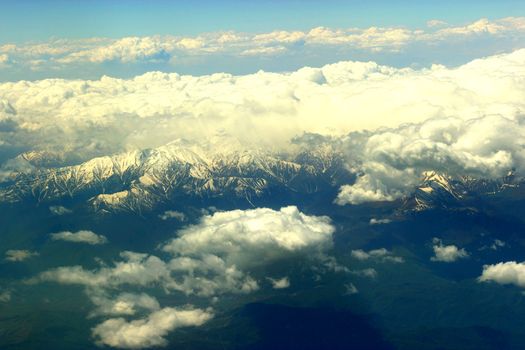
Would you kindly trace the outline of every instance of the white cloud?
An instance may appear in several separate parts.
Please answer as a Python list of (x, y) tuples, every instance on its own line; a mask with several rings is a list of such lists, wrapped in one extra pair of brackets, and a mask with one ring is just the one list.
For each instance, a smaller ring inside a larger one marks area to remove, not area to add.
[[(343, 187), (338, 203), (356, 203), (371, 200), (392, 200), (406, 194), (405, 175), (409, 181), (420, 175), (419, 170), (435, 163), (443, 168), (450, 166), (499, 170), (521, 159), (516, 151), (522, 132), (522, 122), (519, 118), (525, 111), (525, 83), (518, 77), (525, 76), (525, 49), (513, 53), (478, 60), (454, 69), (436, 66), (431, 69), (401, 69), (379, 65), (372, 62), (341, 62), (319, 68), (304, 68), (292, 73), (259, 73), (242, 76), (223, 74), (196, 77), (154, 72), (126, 80), (104, 77), (100, 80), (86, 81), (48, 80), (0, 84), (2, 101), (0, 114), (13, 125), (13, 131), (2, 135), (3, 147), (45, 150), (59, 154), (67, 161), (85, 160), (97, 155), (103, 155), (141, 148), (157, 147), (181, 137), (193, 140), (211, 140), (217, 134), (229, 134), (244, 145), (277, 149), (288, 148), (290, 139), (305, 132), (341, 136), (353, 131), (378, 130), (372, 134), (352, 134), (348, 141), (356, 155), (348, 167), (356, 167), (361, 161), (364, 174), (353, 187)], [(484, 146), (473, 137), (481, 131), (491, 142)], [(512, 138), (505, 139), (497, 136), (503, 130), (513, 130)], [(396, 129), (405, 122), (414, 125)], [(487, 128), (494, 123), (495, 129)]]
[(91, 316), (106, 315), (133, 315), (140, 309), (144, 310), (155, 311), (160, 309), (160, 305), (156, 299), (144, 293), (137, 294), (131, 293), (122, 293), (113, 298), (109, 297), (106, 292), (100, 289), (88, 290), (88, 295), (92, 302), (97, 307), (91, 314)]
[(83, 285), (91, 287), (117, 287), (123, 285), (129, 285), (146, 286), (171, 280), (170, 272), (165, 262), (157, 257), (144, 254), (129, 252), (124, 252), (119, 255), (125, 260), (114, 263), (114, 267), (102, 267), (97, 270), (92, 271), (83, 269), (81, 266), (68, 266), (60, 267), (43, 272), (32, 282), (43, 281), (52, 281), (64, 284), (74, 284)]
[(290, 32), (288, 31), (272, 31), (274, 32), (260, 34), (256, 34), (253, 38), (254, 41), (261, 44), (287, 43), (295, 43), (304, 40), (306, 36), (305, 32), (297, 31)]
[(10, 301), (12, 296), (11, 290), (7, 289), (0, 289), (0, 302), (4, 302), (5, 303)]
[(69, 39), (54, 39), (47, 42), (18, 44), (8, 44), (0, 46), (0, 69), (15, 66), (20, 69), (44, 70), (55, 72), (82, 64), (100, 65), (108, 62), (127, 65), (170, 64), (181, 62), (204, 61), (211, 65), (216, 57), (242, 60), (243, 57), (278, 56), (285, 54), (309, 56), (323, 52), (337, 56), (342, 52), (366, 54), (382, 52), (389, 53), (398, 53), (416, 47), (421, 53), (428, 49), (434, 49), (438, 45), (444, 45), (445, 49), (450, 49), (447, 44), (460, 43), (464, 46), (470, 42), (479, 43), (479, 39), (488, 40), (501, 45), (502, 39), (507, 39), (506, 48), (512, 50), (515, 46), (515, 38), (523, 38), (525, 31), (525, 17), (509, 17), (495, 20), (483, 18), (464, 25), (454, 26), (439, 20), (429, 20), (425, 28), (413, 29), (400, 26), (357, 28), (334, 28), (318, 27), (303, 31), (276, 31), (261, 33), (215, 32), (189, 37), (165, 35), (157, 35), (140, 37)]
[(482, 275), (477, 279), (481, 282), (486, 282), (491, 281), (500, 284), (513, 284), (520, 287), (525, 287), (525, 263), (520, 263), (513, 261), (503, 262), (491, 265), (484, 265)]
[(268, 278), (268, 279), (271, 283), (273, 288), (276, 289), (284, 289), (290, 287), (290, 281), (288, 277), (284, 277), (279, 279)]
[(109, 61), (119, 61), (126, 63), (141, 61), (158, 61), (169, 60), (170, 56), (167, 51), (173, 49), (174, 43), (168, 36), (164, 41), (159, 37), (127, 37), (117, 40), (106, 45), (73, 52), (64, 57), (55, 60), (60, 63), (71, 63), (84, 61), (98, 63)]
[[(111, 266), (101, 263), (99, 268), (90, 271), (80, 266), (64, 266), (45, 271), (26, 282), (30, 283), (52, 282), (85, 286), (88, 297), (95, 307), (88, 317), (128, 316), (150, 314), (146, 317), (129, 321), (123, 318), (106, 319), (93, 328), (92, 333), (98, 345), (126, 348), (158, 347), (168, 345), (165, 336), (171, 331), (180, 327), (201, 325), (214, 316), (212, 310), (161, 306), (157, 299), (139, 290), (146, 288), (161, 288), (167, 293), (177, 291), (190, 295), (209, 297), (211, 303), (216, 302), (218, 295), (229, 293), (252, 293), (260, 288), (258, 280), (269, 280), (273, 289), (284, 289), (290, 286), (289, 276), (277, 278), (267, 276), (268, 267), (302, 259), (302, 265), (320, 273), (326, 272), (325, 266), (334, 272), (350, 272), (347, 268), (339, 266), (334, 258), (327, 255), (332, 246), (332, 235), (335, 230), (328, 217), (306, 215), (293, 206), (275, 210), (264, 208), (218, 212), (213, 208), (208, 208), (214, 213), (204, 215), (199, 222), (179, 230), (176, 237), (159, 247), (172, 256), (166, 261), (152, 255), (129, 252), (121, 252), (121, 261), (114, 262)], [(350, 273), (366, 277), (375, 277), (376, 273), (372, 268)]]
[(377, 277), (377, 271), (373, 268), (364, 268), (366, 269), (354, 270), (349, 271), (351, 274), (363, 277), (372, 278), (372, 279)]
[(217, 212), (203, 217), (199, 224), (189, 226), (179, 231), (177, 237), (163, 246), (163, 250), (172, 254), (174, 258), (166, 262), (154, 256), (129, 252), (120, 253), (124, 261), (115, 262), (113, 267), (104, 267), (91, 271), (78, 266), (61, 267), (42, 272), (34, 281), (53, 281), (65, 284), (78, 284), (96, 288), (127, 285), (147, 286), (157, 284), (168, 290), (178, 290), (187, 294), (210, 295), (227, 292), (240, 293), (248, 293), (259, 289), (258, 282), (248, 273), (255, 267), (262, 266), (290, 258), (301, 256), (305, 258), (321, 260), (325, 258), (323, 252), (331, 248), (333, 227), (327, 217), (306, 216), (295, 207), (285, 207), (278, 211), (264, 208), (242, 211)]
[[(11, 131), (3, 136), (4, 147), (54, 150), (62, 161), (71, 161), (68, 157), (87, 159), (93, 156), (162, 145), (182, 136), (192, 140), (216, 140), (218, 135), (229, 134), (244, 147), (260, 147), (271, 150), (293, 150), (288, 140), (306, 131), (339, 137), (349, 170), (359, 175), (355, 183), (342, 186), (336, 200), (338, 204), (358, 204), (370, 201), (393, 201), (409, 195), (419, 183), (423, 172), (430, 170), (441, 171), (452, 176), (499, 177), (514, 169), (519, 173), (524, 171), (525, 105), (525, 70), (525, 49), (510, 53), (477, 60), (453, 69), (440, 66), (419, 70), (381, 66), (371, 62), (341, 62), (319, 68), (304, 68), (292, 73), (260, 73), (242, 76), (219, 74), (197, 77), (174, 74), (150, 73), (128, 80), (105, 77), (97, 81), (78, 81), (52, 80), (0, 84), (0, 115), (14, 125)], [(5, 163), (0, 171), (3, 180), (15, 171), (33, 171), (40, 158), (55, 158), (49, 150), (45, 155), (20, 156)], [(97, 134), (96, 141), (85, 135)]]
[(488, 20), (487, 18), (483, 18), (476, 21), (463, 26), (452, 27), (446, 28), (439, 30), (436, 34), (438, 37), (441, 36), (447, 37), (453, 35), (460, 35), (465, 36), (484, 33), (491, 34), (497, 34), (506, 31), (510, 29), (516, 29), (520, 30), (522, 26), (523, 19), (520, 19), (519, 23), (509, 22), (505, 19), (496, 22)]
[(388, 219), (381, 219), (371, 218), (369, 222), (370, 225), (375, 225), (388, 224), (392, 222), (392, 220)]
[(384, 248), (380, 248), (378, 249), (374, 249), (367, 252), (361, 249), (353, 250), (351, 252), (351, 256), (356, 259), (361, 261), (368, 260), (373, 260), (386, 262), (403, 263), (404, 259), (400, 257), (393, 255), (391, 252)]
[(74, 211), (63, 206), (58, 205), (56, 206), (50, 206), (49, 208), (50, 212), (54, 214), (55, 215), (63, 215), (70, 214)]
[[(514, 167), (518, 172), (524, 170), (523, 140), (525, 136), (525, 79), (518, 79), (525, 75), (525, 49), (511, 53), (477, 60), (453, 69), (440, 66), (419, 70), (381, 66), (371, 62), (341, 62), (319, 68), (304, 68), (292, 73), (259, 73), (242, 76), (219, 74), (197, 77), (174, 74), (152, 73), (126, 80), (105, 77), (96, 81), (49, 80), (0, 84), (1, 103), (0, 112), (14, 127), (2, 139), (4, 146), (54, 150), (58, 153), (84, 159), (97, 155), (149, 147), (156, 147), (182, 136), (194, 140), (212, 140), (216, 134), (230, 134), (245, 147), (263, 147), (274, 150), (290, 150), (289, 139), (304, 132), (338, 136), (351, 132), (342, 142), (349, 169), (360, 175), (355, 183), (343, 186), (336, 200), (337, 204), (356, 204), (372, 201), (393, 201), (408, 195), (419, 181), (422, 173), (428, 170), (442, 171), (454, 176), (499, 177)], [(0, 173), (4, 179), (13, 171), (25, 169), (32, 171), (34, 160), (21, 158), (6, 162)], [(97, 134), (96, 140), (85, 135)]]
[[(192, 278), (184, 278), (182, 283), (175, 283), (172, 287), (191, 293), (209, 295), (218, 290), (249, 292), (260, 287), (246, 272), (255, 267), (274, 263), (291, 257), (308, 256), (321, 259), (322, 253), (331, 247), (334, 229), (327, 217), (308, 216), (302, 213), (293, 205), (276, 211), (264, 208), (249, 210), (236, 210), (225, 212), (218, 212), (203, 217), (198, 224), (187, 227), (179, 231), (178, 236), (164, 246), (163, 250), (172, 254), (175, 258), (169, 263), (172, 269), (188, 273)], [(217, 275), (209, 280), (210, 275)]]
[(5, 259), (6, 261), (15, 262), (19, 262), (24, 261), (32, 257), (40, 255), (36, 252), (34, 252), (27, 250), (7, 250), (5, 253)]
[(162, 220), (177, 219), (175, 220), (181, 221), (181, 222), (186, 220), (186, 215), (183, 213), (178, 211), (168, 210), (158, 216)]
[(167, 346), (167, 341), (164, 337), (172, 330), (183, 327), (196, 326), (200, 326), (213, 317), (213, 315), (210, 311), (199, 309), (182, 309), (168, 307), (152, 312), (147, 318), (130, 321), (127, 321), (123, 318), (116, 318), (107, 320), (93, 328), (92, 333), (97, 340), (97, 344), (102, 345), (108, 345), (112, 347), (130, 349), (139, 349), (152, 347)]
[(2, 55), (0, 52), (0, 68), (6, 67), (8, 64), (10, 60), (9, 57), (9, 55), (4, 53)]
[(51, 238), (55, 241), (59, 240), (77, 243), (86, 243), (92, 245), (98, 245), (107, 243), (108, 241), (106, 237), (102, 235), (98, 235), (91, 231), (85, 230), (80, 231), (76, 232), (65, 231), (51, 234)]
[(276, 211), (265, 208), (249, 210), (235, 210), (227, 212), (218, 212), (202, 218), (199, 224), (187, 227), (179, 231), (179, 237), (164, 245), (163, 250), (178, 256), (193, 257), (200, 257), (208, 255), (220, 256), (229, 264), (234, 264), (238, 266), (253, 266), (267, 263), (280, 258), (295, 251), (322, 251), (330, 248), (332, 243), (331, 239), (334, 229), (328, 217), (321, 217), (309, 216), (302, 213), (294, 206), (289, 206)]
[(494, 239), (491, 244), (484, 245), (477, 250), (482, 251), (489, 249), (496, 251), (501, 249), (507, 246), (508, 244), (505, 242), (499, 239)]
[(334, 30), (323, 27), (317, 27), (309, 31), (306, 36), (306, 43), (320, 45), (347, 45), (362, 49), (367, 49), (377, 51), (381, 51), (385, 50), (396, 51), (409, 42), (417, 40), (417, 33), (405, 28), (384, 28), (372, 27), (364, 29), (354, 28), (343, 30)]
[(94, 270), (87, 270), (79, 266), (63, 266), (43, 272), (30, 281), (52, 281), (64, 284), (76, 284), (94, 288), (118, 288), (128, 285), (147, 287), (156, 285), (168, 290), (176, 290), (188, 294), (210, 296), (220, 293), (250, 293), (260, 288), (257, 280), (251, 276), (251, 271), (257, 268), (294, 258), (321, 264), (327, 259), (325, 252), (332, 247), (332, 235), (334, 228), (327, 217), (308, 216), (302, 213), (295, 207), (285, 207), (278, 211), (264, 208), (249, 210), (236, 210), (205, 215), (198, 224), (188, 226), (178, 232), (178, 236), (161, 248), (172, 255), (171, 260), (165, 261), (151, 255), (128, 252), (121, 253), (122, 261), (115, 262), (112, 266), (103, 266)]
[(241, 53), (242, 56), (256, 56), (275, 55), (284, 52), (288, 49), (287, 48), (283, 46), (272, 46), (268, 47), (260, 47), (248, 49), (242, 52)]
[(352, 250), (351, 252), (351, 256), (356, 259), (361, 260), (365, 260), (369, 259), (371, 255), (368, 253), (360, 249), (356, 250)]
[(433, 241), (434, 245), (433, 246), (433, 250), (435, 255), (431, 258), (432, 261), (441, 262), (453, 262), (459, 259), (467, 258), (469, 255), (465, 249), (461, 248), (461, 249), (454, 245), (443, 245), (442, 241), (438, 238), (434, 238)]
[(497, 250), (506, 246), (506, 243), (504, 241), (497, 239), (495, 239), (493, 243), (490, 247), (493, 250)]
[[(423, 173), (428, 170), (443, 172), (453, 177), (468, 175), (478, 178), (496, 178), (504, 176), (512, 169), (522, 174), (525, 169), (525, 154), (522, 141), (525, 134), (525, 120), (520, 117), (504, 117), (500, 115), (488, 115), (483, 117), (464, 120), (456, 118), (433, 118), (421, 123), (404, 125), (395, 129), (382, 129), (364, 135), (349, 135), (348, 140), (349, 146), (347, 152), (355, 154), (359, 164), (353, 163), (362, 174), (354, 184), (342, 186), (336, 200), (337, 204), (358, 204), (370, 201), (392, 201), (407, 196), (421, 180)], [(351, 140), (356, 136), (358, 140)]]
[(358, 294), (359, 292), (356, 286), (353, 283), (349, 283), (344, 285), (345, 289), (345, 295), (351, 295)]
[(432, 28), (433, 27), (438, 27), (447, 26), (448, 24), (447, 22), (437, 19), (433, 19), (426, 22), (427, 26)]

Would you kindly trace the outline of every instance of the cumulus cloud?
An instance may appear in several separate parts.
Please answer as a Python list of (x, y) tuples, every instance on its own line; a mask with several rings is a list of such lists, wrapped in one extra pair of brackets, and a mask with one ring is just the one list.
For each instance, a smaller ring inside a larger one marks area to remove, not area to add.
[(36, 252), (34, 252), (27, 250), (7, 250), (5, 253), (5, 259), (6, 261), (15, 262), (21, 262), (26, 260), (32, 257), (40, 255)]
[(483, 268), (482, 274), (477, 280), (481, 282), (486, 282), (491, 281), (500, 284), (512, 284), (521, 287), (525, 287), (525, 263), (520, 263), (513, 261), (507, 262), (501, 262), (496, 264), (490, 265), (484, 265)]
[(183, 213), (178, 211), (168, 210), (159, 215), (159, 217), (162, 221), (163, 220), (175, 219), (182, 222), (186, 220), (186, 215)]
[(188, 226), (178, 232), (178, 237), (161, 246), (163, 251), (171, 253), (172, 259), (166, 262), (155, 256), (130, 252), (121, 253), (122, 261), (115, 262), (113, 267), (104, 266), (96, 270), (86, 270), (79, 266), (65, 266), (42, 272), (35, 281), (54, 281), (65, 284), (78, 284), (93, 287), (131, 285), (146, 286), (154, 284), (160, 284), (169, 289), (181, 290), (186, 293), (197, 293), (209, 295), (219, 291), (248, 292), (258, 288), (257, 282), (246, 273), (254, 268), (292, 257), (302, 257), (325, 259), (324, 252), (331, 248), (334, 229), (327, 217), (308, 216), (302, 213), (295, 207), (291, 206), (277, 211), (264, 208), (249, 210), (235, 210), (227, 212), (219, 212), (204, 216), (198, 224)]
[(376, 225), (387, 224), (392, 222), (392, 220), (388, 219), (381, 219), (371, 218), (369, 222), (370, 225)]
[(134, 315), (139, 310), (144, 310), (155, 311), (160, 309), (160, 304), (155, 298), (145, 293), (136, 294), (132, 293), (122, 293), (113, 298), (108, 295), (108, 293), (101, 289), (89, 289), (87, 293), (90, 299), (96, 308), (91, 314), (91, 316), (106, 315), (116, 316), (117, 315)]
[(3, 68), (7, 67), (10, 60), (8, 54), (2, 53), (4, 54), (0, 54), (0, 69)]
[(513, 38), (522, 38), (525, 31), (525, 19), (521, 17), (509, 17), (495, 20), (480, 19), (465, 25), (455, 26), (439, 20), (430, 20), (424, 29), (410, 29), (402, 26), (357, 28), (334, 28), (318, 27), (303, 31), (276, 31), (260, 33), (214, 32), (191, 37), (164, 35), (157, 35), (140, 37), (106, 38), (92, 38), (71, 40), (61, 39), (54, 39), (47, 42), (19, 44), (8, 44), (0, 46), (0, 69), (8, 67), (8, 62), (13, 61), (19, 68), (26, 67), (36, 71), (44, 69), (57, 71), (66, 67), (81, 64), (90, 64), (99, 65), (104, 63), (133, 64), (176, 64), (180, 61), (187, 62), (195, 59), (212, 63), (215, 57), (227, 57), (233, 59), (251, 56), (258, 58), (262, 56), (277, 56), (285, 53), (296, 54), (314, 54), (319, 51), (330, 52), (335, 56), (339, 52), (375, 53), (379, 52), (396, 53), (418, 45), (427, 49), (437, 45), (458, 42), (466, 43), (480, 39), (491, 40), (497, 43), (508, 38), (508, 48), (513, 48)]
[(356, 286), (352, 283), (348, 283), (344, 285), (345, 289), (345, 295), (351, 295), (358, 294), (359, 292)]
[(7, 289), (8, 290), (0, 289), (0, 302), (9, 302), (11, 299), (11, 290)]
[(164, 338), (169, 332), (181, 327), (200, 326), (213, 317), (213, 315), (210, 311), (199, 309), (183, 309), (167, 307), (151, 313), (143, 319), (128, 321), (123, 318), (119, 318), (109, 319), (105, 321), (93, 328), (92, 333), (97, 340), (97, 345), (107, 345), (112, 347), (130, 349), (138, 349), (163, 346), (167, 346), (167, 340)]
[(228, 264), (240, 266), (254, 266), (270, 262), (295, 251), (322, 251), (330, 248), (332, 243), (331, 239), (334, 229), (328, 217), (309, 216), (302, 213), (294, 206), (289, 206), (276, 211), (265, 208), (249, 210), (236, 210), (225, 212), (218, 212), (202, 218), (199, 224), (190, 226), (179, 231), (179, 237), (164, 245), (163, 250), (176, 256), (197, 257), (212, 255), (223, 258)]
[(507, 245), (504, 241), (497, 239), (495, 239), (493, 243), (490, 247), (493, 250), (499, 250), (501, 248), (505, 247)]
[(491, 244), (486, 244), (479, 248), (479, 251), (483, 251), (489, 249), (495, 251), (496, 251), (508, 246), (508, 245), (506, 242), (499, 239), (494, 239)]
[(51, 281), (66, 284), (73, 284), (82, 285), (90, 287), (117, 287), (123, 285), (129, 285), (146, 286), (171, 280), (170, 272), (165, 262), (157, 257), (145, 254), (130, 252), (127, 251), (120, 254), (122, 261), (115, 262), (113, 267), (102, 267), (96, 270), (87, 270), (79, 266), (64, 266), (42, 272), (38, 277), (33, 279), (32, 282), (45, 281)]
[[(246, 272), (251, 269), (300, 255), (323, 258), (323, 252), (331, 248), (334, 229), (327, 217), (308, 216), (302, 213), (294, 205), (277, 211), (264, 208), (249, 210), (236, 210), (225, 212), (218, 212), (203, 217), (198, 224), (189, 226), (179, 231), (179, 236), (163, 246), (163, 250), (172, 254), (173, 258), (170, 263), (170, 269), (188, 273), (191, 278), (185, 277), (181, 281), (174, 283), (173, 287), (187, 292), (209, 295), (218, 290), (249, 292), (258, 289), (260, 285)], [(210, 275), (215, 277), (210, 279)]]
[[(404, 125), (395, 129), (383, 129), (365, 135), (348, 135), (349, 143), (348, 152), (356, 151), (361, 161), (357, 166), (361, 174), (354, 184), (342, 186), (336, 200), (337, 204), (358, 204), (371, 201), (392, 201), (407, 196), (421, 180), (426, 170), (433, 170), (444, 173), (452, 177), (468, 175), (478, 178), (496, 178), (505, 176), (511, 169), (523, 174), (525, 155), (522, 139), (525, 135), (525, 120), (518, 116), (509, 118), (499, 115), (488, 115), (483, 117), (465, 120), (454, 118), (433, 118), (421, 123)], [(353, 141), (354, 136), (357, 140)]]
[(524, 24), (523, 19), (516, 23), (514, 18), (506, 18), (499, 21), (491, 21), (485, 17), (474, 22), (468, 24), (464, 26), (450, 27), (439, 30), (436, 34), (438, 36), (448, 37), (452, 35), (459, 35), (463, 36), (483, 33), (496, 34), (509, 30), (509, 27), (515, 29), (521, 30)]
[(61, 215), (71, 214), (73, 211), (63, 206), (58, 205), (56, 206), (50, 206), (49, 209), (52, 214), (60, 216)]
[(387, 262), (401, 263), (405, 261), (402, 257), (394, 256), (391, 252), (384, 248), (380, 248), (378, 249), (374, 249), (367, 252), (361, 249), (353, 250), (351, 252), (351, 256), (356, 259), (364, 261), (365, 260), (373, 260)]
[(438, 27), (447, 26), (448, 24), (447, 22), (437, 19), (433, 19), (426, 22), (426, 23), (428, 27)]
[(124, 63), (148, 61), (157, 62), (155, 61), (170, 60), (169, 50), (173, 48), (174, 44), (170, 38), (166, 40), (162, 40), (158, 37), (126, 37), (104, 45), (73, 52), (64, 57), (58, 58), (55, 60), (60, 63), (69, 63), (86, 61), (91, 62), (98, 63), (110, 61), (120, 61)]
[[(145, 293), (137, 293), (136, 289), (160, 287), (167, 292), (177, 291), (189, 295), (212, 297), (226, 293), (249, 293), (260, 289), (258, 280), (267, 279), (276, 290), (290, 287), (289, 277), (274, 278), (265, 275), (266, 268), (274, 264), (282, 264), (295, 259), (302, 259), (307, 264), (322, 266), (329, 259), (334, 267), (338, 263), (326, 254), (332, 247), (332, 236), (334, 229), (328, 217), (307, 215), (299, 211), (297, 207), (291, 206), (275, 210), (264, 208), (218, 212), (203, 216), (199, 222), (179, 230), (177, 237), (158, 247), (171, 256), (167, 261), (152, 255), (130, 252), (121, 252), (121, 259), (110, 266), (103, 264), (98, 269), (88, 270), (80, 266), (64, 266), (44, 271), (27, 283), (50, 282), (85, 286), (87, 295), (96, 307), (89, 316), (98, 317), (124, 315), (130, 316), (138, 313), (151, 312), (147, 318), (130, 321), (120, 318), (106, 320), (93, 329), (93, 334), (100, 344), (126, 348), (136, 348), (166, 345), (164, 337), (169, 331), (183, 325), (200, 325), (213, 316), (211, 310), (162, 308), (156, 299)], [(133, 288), (133, 293), (126, 292), (126, 288)]]
[(432, 261), (441, 262), (453, 262), (459, 259), (463, 259), (468, 257), (469, 255), (465, 249), (461, 248), (461, 249), (454, 245), (443, 245), (442, 241), (438, 238), (434, 238), (433, 241), (434, 245), (433, 246), (433, 250), (435, 255), (431, 258)]
[(282, 46), (272, 46), (270, 47), (260, 47), (248, 49), (242, 52), (241, 51), (241, 55), (246, 56), (256, 56), (275, 55), (281, 53), (287, 50), (286, 47)]
[(366, 269), (354, 270), (350, 270), (349, 272), (354, 275), (362, 277), (372, 278), (372, 279), (377, 277), (377, 270), (376, 270), (373, 268), (364, 268)]
[(108, 241), (106, 237), (102, 235), (98, 235), (91, 231), (87, 230), (80, 230), (82, 231), (75, 232), (65, 231), (51, 234), (51, 238), (55, 241), (60, 240), (69, 242), (80, 243), (86, 243), (92, 245), (98, 245), (107, 243)]
[[(95, 306), (92, 317), (112, 315), (135, 315), (138, 310), (152, 312), (148, 318), (129, 322), (122, 319), (110, 319), (98, 325), (93, 332), (101, 344), (127, 348), (164, 345), (164, 334), (180, 325), (175, 320), (179, 310), (167, 308), (161, 309), (157, 300), (149, 295), (125, 292), (115, 295), (113, 291), (130, 287), (137, 288), (162, 287), (166, 292), (177, 291), (190, 295), (211, 296), (226, 293), (249, 293), (260, 289), (258, 279), (268, 279), (275, 290), (290, 287), (289, 277), (275, 278), (263, 275), (266, 266), (300, 258), (312, 264), (322, 265), (329, 258), (326, 254), (332, 246), (332, 236), (334, 229), (328, 217), (306, 215), (293, 206), (275, 210), (264, 208), (218, 212), (203, 216), (199, 222), (179, 230), (177, 237), (159, 247), (172, 257), (166, 261), (152, 255), (129, 252), (121, 252), (121, 261), (114, 262), (112, 266), (103, 265), (97, 269), (87, 270), (80, 266), (64, 266), (45, 271), (27, 282), (52, 282), (81, 285), (87, 287), (87, 295)], [(142, 327), (148, 335), (130, 339), (125, 335)], [(198, 321), (211, 317), (210, 311), (197, 310)], [(160, 318), (159, 314), (168, 317), (165, 328), (158, 328), (156, 323)], [(158, 330), (150, 334), (149, 328)], [(60, 235), (70, 238), (71, 234)], [(332, 264), (337, 264), (333, 258)]]
[[(5, 133), (0, 126), (2, 150), (34, 149), (46, 152), (26, 152), (0, 165), (0, 179), (7, 180), (12, 173), (34, 170), (43, 167), (41, 158), (53, 158), (52, 154), (62, 154), (56, 161), (69, 162), (85, 160), (98, 155), (159, 146), (182, 136), (192, 140), (216, 140), (218, 135), (229, 135), (243, 146), (288, 152), (293, 150), (290, 139), (305, 132), (337, 137), (339, 147), (346, 156), (348, 169), (358, 175), (355, 182), (342, 186), (336, 200), (337, 204), (359, 204), (372, 201), (393, 201), (407, 196), (420, 181), (424, 172), (434, 170), (457, 176), (466, 175), (489, 178), (500, 177), (512, 169), (523, 172), (525, 124), (525, 82), (518, 77), (525, 76), (525, 49), (511, 53), (479, 59), (453, 69), (437, 65), (427, 69), (393, 68), (370, 62), (341, 62), (318, 68), (306, 67), (290, 73), (259, 73), (236, 77), (225, 73), (197, 77), (174, 74), (150, 73), (126, 80), (105, 77), (95, 81), (49, 80), (0, 84), (0, 115), (7, 121)], [(260, 38), (269, 42), (275, 39)]]
[[(58, 79), (0, 84), (0, 116), (9, 122), (9, 132), (0, 131), (3, 150), (43, 151), (47, 153), (25, 153), (3, 165), (4, 173), (43, 166), (42, 158), (69, 163), (118, 152), (160, 146), (178, 138), (194, 140), (212, 140), (218, 135), (228, 134), (245, 146), (289, 151), (290, 139), (305, 132), (342, 137), (352, 131), (346, 141), (350, 168), (363, 174), (353, 186), (342, 188), (338, 203), (359, 203), (370, 200), (393, 200), (406, 194), (407, 189), (430, 163), (446, 170), (464, 167), (473, 172), (495, 173), (522, 160), (518, 151), (523, 128), (520, 116), (525, 111), (524, 80), (516, 78), (525, 75), (525, 49), (513, 53), (477, 60), (454, 69), (438, 66), (427, 69), (394, 68), (370, 62), (341, 62), (318, 68), (304, 68), (288, 73), (259, 73), (239, 76), (222, 73), (198, 77), (154, 72), (126, 80), (105, 77), (91, 81)], [(473, 137), (482, 132), (490, 142), (484, 146)], [(512, 137), (498, 138), (503, 130), (512, 130)], [(361, 130), (377, 130), (368, 133)]]
[(284, 277), (279, 279), (269, 278), (268, 279), (271, 283), (273, 288), (276, 289), (284, 289), (290, 287), (290, 281), (288, 277)]

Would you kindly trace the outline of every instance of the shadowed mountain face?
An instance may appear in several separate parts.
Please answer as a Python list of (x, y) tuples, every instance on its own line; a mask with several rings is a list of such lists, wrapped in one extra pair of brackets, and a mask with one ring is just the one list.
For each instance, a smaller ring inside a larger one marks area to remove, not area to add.
[(269, 348), (282, 350), (287, 349), (306, 349), (310, 350), (325, 349), (337, 349), (390, 350), (394, 348), (385, 341), (382, 335), (370, 322), (366, 317), (352, 314), (351, 312), (340, 311), (327, 308), (296, 308), (287, 306), (266, 304), (249, 304), (240, 313), (241, 317), (247, 319), (249, 324), (255, 328), (258, 339), (252, 344), (239, 349), (246, 350), (260, 350)]
[(453, 178), (444, 173), (439, 173), (432, 171), (428, 171), (423, 173), (420, 186), (415, 190), (413, 195), (407, 199), (405, 205), (419, 211), (434, 208), (451, 209), (465, 207), (470, 203), (475, 206), (476, 201), (479, 197), (495, 195), (506, 191), (510, 193), (517, 192), (523, 180), (511, 172), (503, 178), (490, 180), (486, 179), (478, 179), (466, 176), (457, 178)]

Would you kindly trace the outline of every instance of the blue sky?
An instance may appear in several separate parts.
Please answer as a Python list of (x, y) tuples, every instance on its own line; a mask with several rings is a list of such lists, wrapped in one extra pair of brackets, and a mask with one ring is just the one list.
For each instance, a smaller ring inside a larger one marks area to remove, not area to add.
[(114, 38), (133, 35), (143, 36), (157, 34), (194, 35), (204, 32), (223, 30), (262, 32), (277, 29), (296, 29), (303, 30), (317, 26), (338, 27), (397, 26), (416, 27), (423, 26), (428, 20), (437, 18), (449, 22), (459, 24), (485, 17), (489, 19), (525, 15), (525, 2), (513, 0), (489, 1), (484, 0), (472, 1), (324, 1), (317, 0), (251, 1), (230, 0), (226, 1), (154, 1), (66, 0), (41, 1), (33, 0), (1, 1), (2, 9), (0, 13), (0, 43), (15, 43), (44, 40), (54, 37), (67, 38), (80, 38), (101, 36)]
[(245, 74), (261, 70), (278, 72), (295, 70), (305, 66), (320, 66), (341, 61), (373, 61), (388, 66), (420, 68), (438, 64), (457, 66), (476, 58), (513, 51), (525, 47), (525, 2), (513, 0), (491, 1), (482, 0), (474, 1), (333, 1), (308, 0), (224, 1), (161, 1), (60, 0), (46, 1), (26, 0), (10, 1), (0, 0), (0, 81), (33, 80), (51, 78), (97, 79), (104, 75), (127, 78), (154, 70), (199, 75), (221, 72)]

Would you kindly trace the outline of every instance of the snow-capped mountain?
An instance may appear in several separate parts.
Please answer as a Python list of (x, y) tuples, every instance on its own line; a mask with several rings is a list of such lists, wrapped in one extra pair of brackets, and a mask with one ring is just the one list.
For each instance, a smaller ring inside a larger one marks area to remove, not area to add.
[(30, 164), (29, 171), (16, 173), (0, 190), (0, 199), (5, 202), (15, 202), (31, 200), (42, 202), (71, 198), (84, 200), (90, 207), (98, 211), (139, 211), (152, 208), (161, 203), (185, 196), (208, 197), (221, 197), (232, 196), (249, 201), (253, 198), (284, 191), (303, 193), (310, 193), (339, 184), (348, 179), (348, 173), (344, 170), (342, 157), (329, 145), (309, 150), (302, 150), (293, 156), (274, 153), (268, 151), (242, 149), (238, 144), (218, 145), (222, 140), (199, 144), (178, 140), (157, 148), (128, 152), (112, 156), (98, 157), (78, 165), (54, 168), (37, 167), (41, 160), (36, 163), (26, 154), (19, 156)]
[[(98, 212), (113, 212), (124, 211), (139, 212), (152, 209), (159, 205), (189, 198), (213, 198), (242, 199), (251, 204), (253, 199), (285, 194), (311, 194), (329, 190), (333, 194), (341, 185), (354, 182), (355, 177), (347, 169), (343, 155), (332, 142), (321, 142), (301, 146), (291, 154), (287, 154), (254, 148), (242, 147), (238, 142), (227, 137), (216, 137), (202, 143), (177, 140), (157, 148), (127, 152), (111, 156), (98, 157), (77, 165), (57, 167), (49, 165), (60, 160), (60, 156), (54, 153), (38, 152), (27, 152), (15, 158), (16, 168), (7, 181), (0, 182), (0, 202), (49, 202), (72, 199)], [(518, 187), (521, 181), (512, 172), (505, 177), (495, 180), (477, 179), (470, 177), (452, 177), (444, 173), (426, 171), (422, 175), (420, 184), (402, 205), (402, 210), (419, 211), (435, 208), (453, 209), (463, 207), (469, 198), (497, 193), (506, 189)]]
[(420, 211), (435, 208), (449, 209), (462, 207), (469, 198), (496, 194), (508, 189), (518, 188), (523, 180), (516, 176), (513, 172), (509, 172), (507, 176), (497, 179), (478, 179), (468, 176), (464, 176), (455, 178), (447, 174), (434, 171), (423, 172), (420, 186), (416, 188), (412, 196), (406, 199), (404, 206), (405, 209)]

